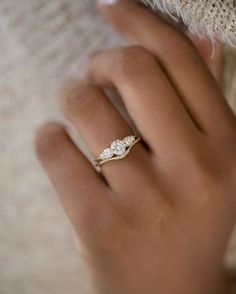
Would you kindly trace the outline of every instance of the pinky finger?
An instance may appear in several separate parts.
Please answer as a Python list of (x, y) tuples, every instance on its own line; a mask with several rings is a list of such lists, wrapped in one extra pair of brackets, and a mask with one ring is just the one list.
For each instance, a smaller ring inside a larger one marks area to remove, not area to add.
[(109, 189), (103, 180), (84, 156), (78, 149), (67, 134), (63, 127), (55, 123), (51, 123), (41, 128), (36, 137), (36, 150), (39, 160), (46, 171), (50, 179), (58, 194), (66, 214), (69, 218), (75, 228), (79, 230), (81, 237), (88, 237), (89, 232), (91, 232), (91, 228), (87, 229), (87, 225), (92, 223), (99, 212), (103, 210), (106, 204), (107, 198), (105, 197), (108, 193)]

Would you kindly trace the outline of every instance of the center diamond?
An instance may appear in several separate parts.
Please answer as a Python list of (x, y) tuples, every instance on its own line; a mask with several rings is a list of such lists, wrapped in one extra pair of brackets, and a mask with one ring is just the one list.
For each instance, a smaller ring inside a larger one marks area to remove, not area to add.
[(111, 144), (111, 149), (113, 150), (114, 154), (118, 155), (122, 155), (124, 152), (125, 154), (126, 148), (122, 140), (117, 140), (115, 141)]

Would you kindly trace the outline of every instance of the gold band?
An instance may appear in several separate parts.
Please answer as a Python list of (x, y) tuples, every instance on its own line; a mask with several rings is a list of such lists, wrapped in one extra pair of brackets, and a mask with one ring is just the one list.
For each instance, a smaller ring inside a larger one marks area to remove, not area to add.
[(130, 152), (133, 146), (137, 144), (137, 143), (141, 141), (141, 136), (132, 135), (127, 137), (126, 137), (122, 140), (118, 140), (114, 141), (111, 143), (111, 147), (103, 150), (103, 152), (99, 155), (95, 161), (95, 166), (100, 166), (110, 161), (116, 160), (120, 160), (126, 157)]

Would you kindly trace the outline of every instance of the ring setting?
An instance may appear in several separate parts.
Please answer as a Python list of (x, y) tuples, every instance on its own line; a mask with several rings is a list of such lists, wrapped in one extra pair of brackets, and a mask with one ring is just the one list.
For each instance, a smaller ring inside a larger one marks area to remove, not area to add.
[(115, 160), (119, 160), (127, 156), (134, 145), (138, 143), (141, 139), (141, 137), (134, 135), (130, 135), (121, 140), (119, 139), (112, 142), (110, 147), (103, 150), (99, 155), (95, 161), (95, 165), (99, 166), (109, 161)]

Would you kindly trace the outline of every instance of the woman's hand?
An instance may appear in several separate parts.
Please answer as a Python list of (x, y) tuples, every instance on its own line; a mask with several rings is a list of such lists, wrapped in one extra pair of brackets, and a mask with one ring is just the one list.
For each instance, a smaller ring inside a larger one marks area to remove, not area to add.
[[(64, 208), (87, 252), (86, 262), (93, 275), (95, 288), (98, 293), (119, 294), (209, 294), (226, 293), (228, 286), (223, 267), (223, 259), (232, 228), (235, 221), (236, 207), (236, 121), (219, 88), (197, 51), (188, 38), (160, 18), (155, 17), (145, 9), (137, 5), (121, 1), (114, 6), (100, 6), (106, 16), (127, 36), (143, 47), (136, 46), (112, 50), (94, 57), (89, 67), (88, 80), (79, 83), (64, 95), (63, 108), (66, 115), (74, 124), (92, 152), (96, 156), (114, 140), (134, 133), (102, 89), (103, 86), (114, 86), (120, 94), (145, 143), (134, 146), (129, 155), (122, 160), (110, 162), (102, 166), (102, 172), (98, 173), (73, 142), (62, 126), (54, 123), (47, 124), (38, 133), (36, 143), (38, 156), (58, 193)], [(126, 5), (130, 5), (126, 15)]]

